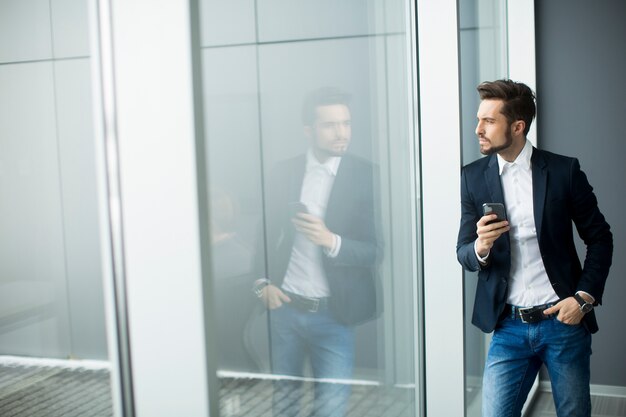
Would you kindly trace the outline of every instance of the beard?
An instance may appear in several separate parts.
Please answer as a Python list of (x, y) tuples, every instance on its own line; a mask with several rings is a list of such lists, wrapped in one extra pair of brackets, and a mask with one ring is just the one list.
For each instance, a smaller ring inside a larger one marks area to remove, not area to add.
[(505, 133), (505, 142), (498, 146), (493, 146), (488, 149), (480, 148), (480, 153), (484, 155), (491, 155), (500, 152), (509, 148), (513, 144), (513, 140), (510, 125)]
[(341, 144), (337, 146), (332, 145), (330, 146), (319, 146), (316, 142), (313, 147), (313, 150), (316, 156), (321, 160), (325, 160), (331, 157), (340, 157), (344, 156), (347, 152), (349, 145), (349, 141), (346, 141)]

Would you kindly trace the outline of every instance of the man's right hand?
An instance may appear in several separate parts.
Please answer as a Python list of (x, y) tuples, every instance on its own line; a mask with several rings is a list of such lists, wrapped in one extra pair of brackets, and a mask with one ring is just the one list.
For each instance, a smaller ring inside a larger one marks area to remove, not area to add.
[(291, 303), (291, 299), (279, 288), (271, 284), (269, 284), (262, 289), (260, 298), (268, 309), (272, 310), (281, 307), (284, 302)]
[(487, 223), (496, 219), (497, 218), (497, 214), (490, 214), (482, 217), (476, 224), (477, 228), (476, 252), (480, 257), (484, 257), (488, 255), (495, 241), (504, 233), (510, 230), (509, 222), (505, 220), (488, 224)]

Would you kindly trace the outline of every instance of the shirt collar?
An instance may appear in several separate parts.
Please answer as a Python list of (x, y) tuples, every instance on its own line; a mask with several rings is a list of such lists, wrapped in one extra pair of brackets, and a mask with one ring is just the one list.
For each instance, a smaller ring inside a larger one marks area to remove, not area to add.
[(497, 157), (499, 168), (499, 174), (501, 175), (504, 169), (507, 164), (515, 164), (520, 166), (525, 169), (529, 170), (531, 168), (532, 144), (527, 139), (521, 152), (513, 162), (509, 162), (504, 159), (497, 153)]
[(306, 172), (316, 168), (322, 168), (332, 176), (336, 176), (340, 162), (341, 162), (341, 157), (331, 157), (326, 161), (324, 163), (320, 163), (314, 155), (311, 149), (306, 153)]

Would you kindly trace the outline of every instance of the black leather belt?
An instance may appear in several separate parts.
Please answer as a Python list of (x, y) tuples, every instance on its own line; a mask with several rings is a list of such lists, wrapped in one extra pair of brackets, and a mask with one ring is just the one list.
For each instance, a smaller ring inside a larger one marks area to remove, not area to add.
[(510, 317), (514, 319), (520, 319), (524, 323), (535, 323), (540, 321), (554, 318), (556, 314), (545, 315), (543, 312), (557, 303), (548, 303), (546, 304), (528, 307), (520, 307), (507, 304), (503, 313), (503, 317)]
[(286, 304), (306, 312), (315, 313), (329, 309), (328, 308), (328, 301), (329, 297), (317, 298), (312, 297), (308, 297), (296, 294), (282, 290), (291, 300), (291, 302)]

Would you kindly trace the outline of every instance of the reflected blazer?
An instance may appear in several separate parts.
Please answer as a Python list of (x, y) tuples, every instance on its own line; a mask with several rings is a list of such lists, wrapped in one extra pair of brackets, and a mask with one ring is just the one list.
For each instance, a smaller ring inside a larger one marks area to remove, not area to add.
[[(342, 157), (329, 197), (324, 221), (330, 231), (341, 236), (341, 248), (335, 259), (322, 254), (323, 265), (330, 291), (329, 307), (336, 320), (348, 325), (355, 325), (374, 318), (379, 311), (377, 269), (382, 256), (382, 246), (378, 231), (377, 211), (374, 199), (374, 182), (376, 178), (373, 165), (366, 160), (347, 154)], [(265, 259), (266, 275), (274, 285), (281, 287), (290, 258), (296, 231), (292, 223), (288, 203), (299, 200), (305, 173), (306, 157), (302, 155), (279, 163), (271, 173), (266, 184), (265, 219)]]
[[(548, 277), (556, 294), (562, 299), (572, 296), (579, 290), (589, 292), (600, 305), (612, 258), (613, 241), (609, 226), (600, 211), (592, 188), (576, 159), (533, 148), (531, 160), (532, 172), (534, 217), (540, 251)], [(505, 308), (509, 275), (511, 266), (509, 233), (502, 234), (493, 244), (486, 267), (480, 265), (474, 251), (474, 242), (477, 238), (476, 224), (482, 216), (482, 204), (488, 202), (504, 202), (496, 154), (480, 159), (464, 167), (461, 176), (461, 202), (462, 212), (457, 244), (457, 258), (465, 270), (478, 271), (478, 280), (473, 312), (472, 323), (485, 332), (492, 332)], [(586, 256), (582, 267), (576, 251), (573, 234), (574, 224), (586, 247)], [(583, 323), (592, 334), (599, 330), (593, 310), (583, 318)]]

